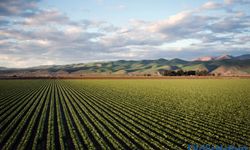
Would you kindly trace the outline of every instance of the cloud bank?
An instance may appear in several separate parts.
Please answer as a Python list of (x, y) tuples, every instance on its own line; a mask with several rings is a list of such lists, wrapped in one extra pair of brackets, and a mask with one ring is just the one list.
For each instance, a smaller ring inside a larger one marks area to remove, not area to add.
[(116, 26), (109, 22), (92, 20), (81, 20), (75, 21), (65, 14), (54, 8), (48, 9), (41, 8), (38, 1), (34, 0), (29, 2), (22, 0), (11, 0), (13, 1), (2, 0), (0, 4), (0, 66), (15, 67), (26, 67), (40, 65), (63, 64), (97, 61), (102, 61), (122, 59), (142, 59), (169, 58), (180, 57), (178, 58), (190, 59), (204, 55), (211, 55), (230, 54), (237, 55), (245, 53), (250, 53), (250, 13), (246, 11), (241, 7), (249, 7), (250, 2), (247, 0), (226, 0), (220, 3), (209, 1), (197, 8), (180, 12), (174, 15), (158, 21), (148, 21), (136, 19), (130, 20), (126, 25), (120, 26)]

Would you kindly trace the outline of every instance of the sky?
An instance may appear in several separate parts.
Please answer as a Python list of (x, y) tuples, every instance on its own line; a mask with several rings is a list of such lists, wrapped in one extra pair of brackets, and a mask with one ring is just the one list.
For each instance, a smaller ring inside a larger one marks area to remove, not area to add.
[(178, 1), (162, 0), (77, 0), (70, 1), (65, 0), (0, 0), (0, 66), (5, 67), (19, 68), (43, 65), (56, 65), (102, 61), (121, 60), (130, 60), (155, 59), (163, 58), (168, 59), (178, 58), (189, 60), (204, 56), (216, 56), (228, 54), (235, 56), (250, 53), (250, 8), (250, 0), (216, 0), (212, 1), (202, 0), (182, 0)]

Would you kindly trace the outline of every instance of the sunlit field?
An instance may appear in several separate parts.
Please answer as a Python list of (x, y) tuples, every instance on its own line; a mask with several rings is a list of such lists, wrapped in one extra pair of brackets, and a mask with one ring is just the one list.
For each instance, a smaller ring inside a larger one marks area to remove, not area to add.
[(137, 79), (120, 79), (118, 80), (0, 80), (0, 149), (87, 149), (187, 149), (190, 144), (205, 145), (203, 144), (218, 145), (250, 146), (250, 79), (153, 79), (149, 80)]

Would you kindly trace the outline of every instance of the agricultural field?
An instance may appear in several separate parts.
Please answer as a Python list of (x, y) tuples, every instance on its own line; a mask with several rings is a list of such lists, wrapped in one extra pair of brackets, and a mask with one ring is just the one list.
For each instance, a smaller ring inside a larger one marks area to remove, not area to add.
[(231, 145), (240, 146), (250, 146), (250, 79), (162, 79), (100, 80), (40, 80), (0, 80), (0, 149), (93, 149), (187, 149), (189, 144)]

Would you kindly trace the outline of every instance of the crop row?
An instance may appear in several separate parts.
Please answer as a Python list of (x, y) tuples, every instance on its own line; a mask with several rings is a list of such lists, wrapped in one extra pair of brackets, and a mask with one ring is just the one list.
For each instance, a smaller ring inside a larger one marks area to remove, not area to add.
[[(148, 105), (146, 98), (149, 93), (142, 95), (137, 95), (129, 92), (123, 93), (118, 91), (123, 87), (117, 87), (122, 84), (116, 83), (109, 87), (104, 87), (96, 86), (98, 81), (88, 82), (84, 83), (70, 80), (43, 80), (31, 81), (27, 80), (26, 82), (20, 82), (25, 84), (15, 86), (16, 81), (0, 82), (0, 86), (6, 84), (6, 89), (0, 87), (0, 149), (101, 149), (187, 149), (188, 144), (209, 144), (213, 145), (217, 144), (230, 145), (250, 145), (250, 129), (246, 126), (242, 126), (236, 123), (224, 122), (215, 122), (211, 116), (205, 115), (198, 119), (175, 109), (171, 111), (168, 107), (163, 112), (156, 107)], [(141, 101), (145, 101), (144, 106), (142, 102), (131, 101), (134, 99), (141, 99)]]

